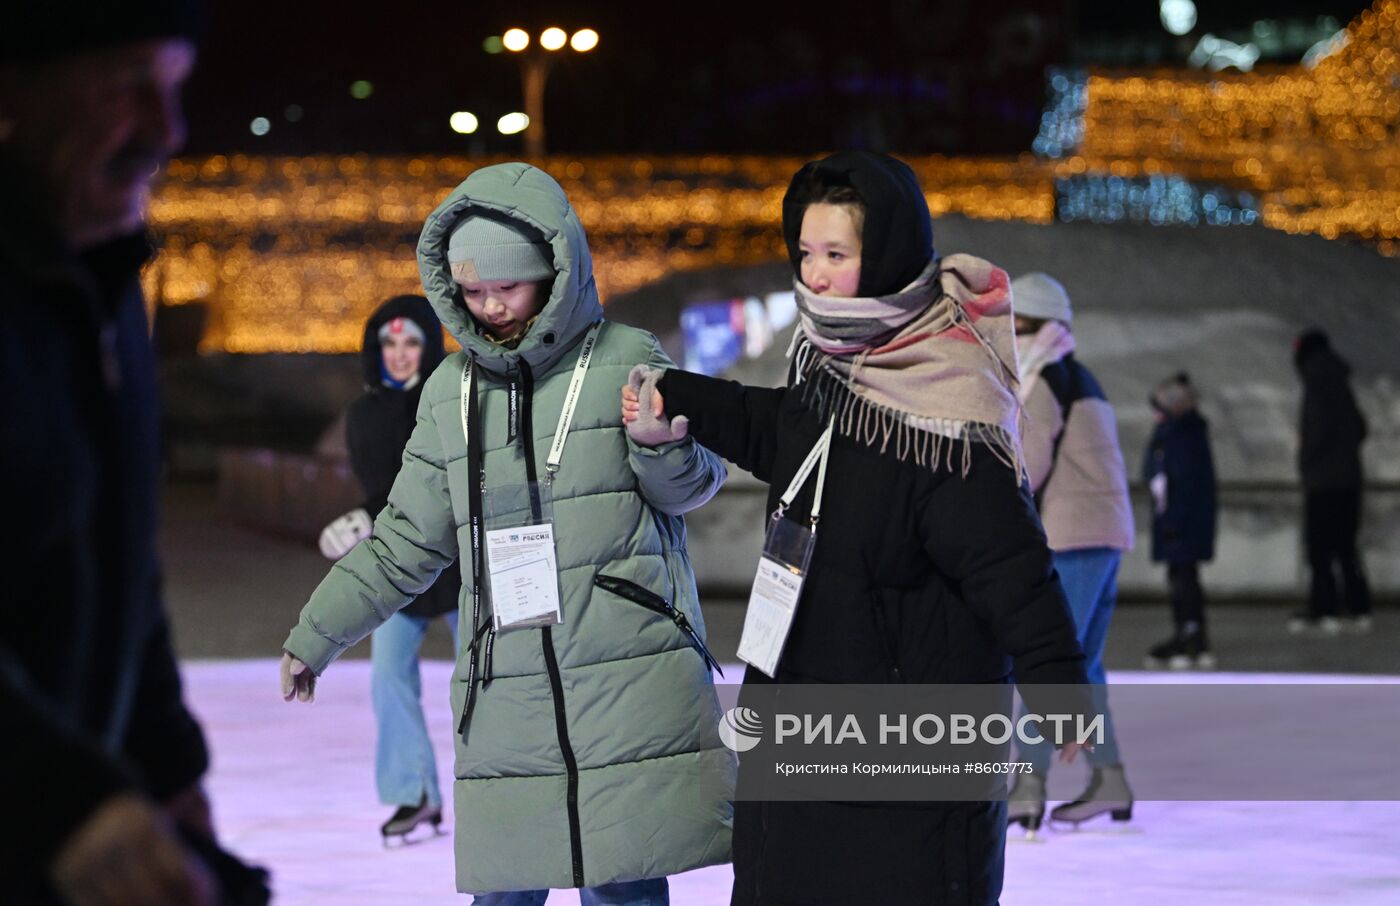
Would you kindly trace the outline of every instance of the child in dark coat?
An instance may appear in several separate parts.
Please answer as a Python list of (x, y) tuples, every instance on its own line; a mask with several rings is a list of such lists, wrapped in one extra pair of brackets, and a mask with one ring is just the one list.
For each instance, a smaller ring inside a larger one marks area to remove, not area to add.
[(1207, 423), (1197, 410), (1198, 394), (1184, 371), (1160, 383), (1149, 399), (1159, 421), (1149, 444), (1141, 475), (1151, 491), (1153, 506), (1152, 533), (1152, 561), (1166, 563), (1175, 631), (1172, 637), (1150, 649), (1146, 664), (1151, 668), (1190, 669), (1214, 669), (1215, 663), (1206, 632), (1205, 598), (1199, 577), (1199, 564), (1213, 560), (1217, 517), (1216, 481)]

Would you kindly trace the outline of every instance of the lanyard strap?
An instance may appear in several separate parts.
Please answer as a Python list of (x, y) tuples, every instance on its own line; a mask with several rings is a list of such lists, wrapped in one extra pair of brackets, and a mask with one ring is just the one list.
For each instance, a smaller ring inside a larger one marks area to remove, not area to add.
[(480, 421), (480, 413), (475, 384), (475, 360), (468, 355), (461, 377), (462, 394), (461, 417), (468, 455), (469, 509), (472, 576), (472, 616), (469, 630), (472, 634), (468, 668), (466, 697), (458, 727), (459, 736), (466, 733), (476, 698), (476, 678), (480, 635), (486, 627), (482, 619), (484, 558), (483, 553), (484, 510), (483, 493), (485, 479), (480, 431), (473, 430)]
[(550, 450), (546, 464), (547, 473), (551, 477), (558, 472), (570, 427), (580, 395), (582, 386), (591, 361), (592, 352), (603, 324), (600, 320), (590, 329), (583, 342), (574, 370), (556, 429), (553, 444)]
[(824, 487), (834, 426), (834, 416), (797, 471), (781, 499), (777, 516), (781, 517), (791, 505), (815, 467), (818, 473), (810, 519), (813, 526), (819, 521)]

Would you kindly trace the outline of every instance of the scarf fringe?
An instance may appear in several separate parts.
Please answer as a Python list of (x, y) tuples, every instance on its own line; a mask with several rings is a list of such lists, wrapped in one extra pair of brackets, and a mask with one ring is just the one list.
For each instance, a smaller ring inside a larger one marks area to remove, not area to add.
[(875, 402), (863, 396), (859, 387), (850, 385), (844, 377), (827, 363), (832, 357), (824, 354), (808, 340), (794, 338), (794, 387), (800, 387), (804, 401), (813, 406), (822, 422), (835, 417), (837, 432), (884, 455), (892, 445), (894, 454), (899, 461), (913, 460), (917, 465), (950, 472), (958, 471), (964, 478), (970, 473), (973, 443), (983, 444), (1020, 479), (1027, 475), (1018, 438), (999, 425), (967, 421), (916, 416)]

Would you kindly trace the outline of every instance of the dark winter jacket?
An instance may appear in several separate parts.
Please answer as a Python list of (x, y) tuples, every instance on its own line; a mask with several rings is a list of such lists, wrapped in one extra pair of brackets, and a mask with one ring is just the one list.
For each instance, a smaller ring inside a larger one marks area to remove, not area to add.
[(78, 257), (47, 234), (7, 187), (0, 187), (0, 424), (0, 468), (9, 477), (2, 505), (14, 524), (0, 550), (6, 614), (0, 622), (0, 769), (5, 817), (17, 844), (0, 847), (0, 881), (9, 892), (45, 868), (58, 846), (109, 794), (134, 788), (162, 800), (200, 779), (208, 764), (202, 730), (184, 705), (162, 600), (155, 545), (158, 457), (156, 389), (146, 316), (137, 274), (150, 252), (144, 236), (125, 237)]
[[(1025, 683), (1083, 683), (1082, 657), (1030, 492), (989, 449), (974, 443), (969, 475), (898, 460), (836, 434), (833, 440), (816, 546), (791, 631), (778, 666), (777, 681), (811, 683), (1005, 683), (1014, 673)], [(1005, 811), (999, 803), (969, 803), (946, 808), (822, 803), (738, 803), (735, 841), (736, 903), (756, 903), (771, 895), (786, 903), (995, 903), (1000, 887)], [(825, 426), (796, 388), (759, 389), (672, 369), (659, 383), (667, 414), (689, 416), (691, 436), (769, 484), (770, 512)], [(815, 481), (809, 480), (788, 514), (800, 522), (810, 513)], [(744, 683), (769, 682), (766, 676), (750, 668)]]
[(1367, 423), (1359, 408), (1349, 383), (1350, 367), (1331, 347), (1324, 333), (1314, 330), (1300, 336), (1294, 361), (1304, 384), (1299, 441), (1298, 466), (1303, 487), (1307, 491), (1356, 489), (1362, 484), (1360, 447), (1367, 435)]
[(1206, 421), (1196, 410), (1192, 409), (1179, 417), (1169, 418), (1158, 424), (1150, 440), (1142, 471), (1143, 481), (1149, 483), (1159, 474), (1166, 476), (1165, 508), (1160, 512), (1154, 511), (1152, 526), (1152, 555), (1154, 562), (1173, 564), (1210, 561), (1214, 555), (1217, 514), (1216, 480)]
[[(401, 466), (404, 449), (416, 423), (416, 415), (424, 381), (443, 359), (442, 328), (427, 299), (421, 296), (400, 296), (389, 300), (379, 307), (366, 324), (361, 356), (366, 392), (351, 404), (346, 419), (347, 443), (352, 469), (366, 496), (363, 507), (373, 519), (386, 506), (390, 490)], [(384, 386), (381, 373), (382, 362), (378, 332), (385, 323), (397, 317), (410, 318), (422, 329), (425, 337), (419, 373), (422, 379), (414, 387), (404, 390)], [(454, 611), (457, 607), (461, 581), (459, 572), (449, 569), (444, 571), (430, 588), (400, 611), (411, 616), (432, 617)]]

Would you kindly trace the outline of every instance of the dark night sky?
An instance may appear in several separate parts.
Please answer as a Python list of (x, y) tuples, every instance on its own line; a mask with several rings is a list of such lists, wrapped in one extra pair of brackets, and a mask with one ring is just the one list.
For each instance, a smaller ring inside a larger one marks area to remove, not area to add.
[[(518, 62), (509, 54), (484, 54), (482, 40), (516, 24), (536, 34), (547, 25), (596, 28), (602, 41), (592, 54), (563, 53), (550, 78), (546, 104), (551, 150), (577, 153), (735, 151), (802, 153), (839, 146), (867, 146), (900, 151), (1013, 152), (1028, 146), (1043, 103), (1043, 66), (1072, 60), (1078, 36), (1161, 32), (1153, 0), (934, 0), (843, 0), (807, 3), (706, 0), (678, 5), (668, 3), (404, 0), (394, 3), (301, 0), (295, 3), (213, 0), (211, 28), (187, 96), (191, 152), (444, 151), (519, 152), (520, 138), (495, 135), (493, 124), (504, 113), (521, 108)], [(1256, 18), (1330, 14), (1344, 23), (1369, 4), (1355, 0), (1200, 0), (1198, 33), (1238, 27)], [(475, 112), (485, 127), (475, 138), (454, 135), (447, 126), (448, 115), (459, 108)], [(359, 78), (373, 82), (374, 94), (361, 102), (350, 97), (349, 84)], [(269, 135), (253, 137), (248, 124), (257, 115), (272, 121)], [(288, 122), (283, 111), (292, 103), (304, 108), (301, 122)]]

